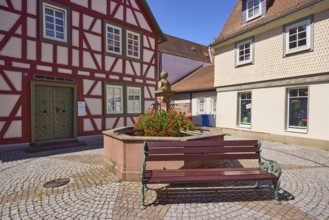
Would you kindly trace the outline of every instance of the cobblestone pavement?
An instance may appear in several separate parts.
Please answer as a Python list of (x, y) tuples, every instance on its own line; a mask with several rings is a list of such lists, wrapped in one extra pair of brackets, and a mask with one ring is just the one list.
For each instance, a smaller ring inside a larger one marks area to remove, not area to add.
[[(151, 190), (146, 192), (146, 202), (151, 205), (145, 210), (140, 210), (141, 188), (139, 183), (117, 181), (102, 162), (102, 144), (92, 144), (84, 147), (28, 154), (21, 150), (0, 152), (0, 219), (126, 219), (299, 219), (329, 219), (329, 152), (320, 151), (294, 146), (271, 142), (262, 142), (263, 156), (276, 160), (280, 163), (283, 169), (283, 173), (280, 193), (282, 200), (282, 205), (275, 205), (271, 202), (273, 195), (268, 182), (263, 182), (261, 189), (255, 190), (252, 182), (243, 182), (238, 185), (234, 183), (187, 185), (182, 187), (172, 186), (158, 186), (156, 191)], [(58, 178), (70, 178), (69, 184), (56, 188), (51, 189), (42, 187), (46, 182)], [(258, 163), (254, 161), (242, 161), (238, 163), (225, 163), (229, 165), (251, 166)], [(231, 139), (236, 137), (226, 137)]]

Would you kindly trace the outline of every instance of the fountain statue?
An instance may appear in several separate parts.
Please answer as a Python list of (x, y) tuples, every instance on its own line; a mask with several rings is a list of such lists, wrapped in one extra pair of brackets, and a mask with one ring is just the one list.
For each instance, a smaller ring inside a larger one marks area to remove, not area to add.
[(158, 84), (158, 89), (159, 90), (155, 91), (156, 102), (155, 107), (157, 109), (159, 108), (165, 111), (167, 111), (171, 108), (170, 104), (175, 93), (175, 91), (171, 90), (171, 85), (167, 78), (168, 78), (168, 73), (164, 71), (160, 73), (161, 79)]

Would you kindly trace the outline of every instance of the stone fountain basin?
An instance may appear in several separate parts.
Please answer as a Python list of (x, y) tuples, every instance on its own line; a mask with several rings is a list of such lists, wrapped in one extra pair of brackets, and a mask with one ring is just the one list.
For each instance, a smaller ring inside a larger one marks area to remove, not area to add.
[[(200, 129), (200, 135), (195, 136), (177, 137), (155, 137), (133, 136), (133, 127), (122, 127), (104, 131), (103, 130), (104, 150), (104, 159), (105, 163), (120, 181), (141, 181), (141, 169), (144, 158), (144, 151), (143, 147), (145, 141), (185, 141), (208, 140), (223, 140), (225, 134), (214, 133), (210, 131), (205, 132)], [(177, 161), (171, 161), (169, 162), (148, 162), (148, 168), (153, 169), (171, 169), (199, 167), (221, 167), (225, 161), (195, 161), (191, 162)]]

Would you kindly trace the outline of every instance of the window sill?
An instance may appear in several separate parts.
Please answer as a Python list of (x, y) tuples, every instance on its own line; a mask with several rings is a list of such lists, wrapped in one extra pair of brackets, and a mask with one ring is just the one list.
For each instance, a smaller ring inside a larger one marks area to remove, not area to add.
[(298, 54), (306, 53), (314, 51), (310, 48), (303, 48), (305, 49), (294, 50), (286, 51), (284, 55), (284, 57), (292, 56)]
[(241, 124), (237, 126), (240, 128), (249, 129), (251, 129), (251, 125), (247, 125)]
[(250, 61), (241, 63), (237, 63), (236, 66), (236, 68), (243, 67), (243, 66), (252, 65), (253, 64), (252, 60)]
[(308, 133), (308, 129), (306, 127), (305, 129), (301, 128), (300, 129), (294, 128), (289, 128), (285, 130), (285, 132), (296, 133), (307, 134)]
[(254, 16), (250, 18), (246, 18), (246, 23), (247, 23), (255, 19), (260, 17), (261, 16), (261, 12), (259, 15)]

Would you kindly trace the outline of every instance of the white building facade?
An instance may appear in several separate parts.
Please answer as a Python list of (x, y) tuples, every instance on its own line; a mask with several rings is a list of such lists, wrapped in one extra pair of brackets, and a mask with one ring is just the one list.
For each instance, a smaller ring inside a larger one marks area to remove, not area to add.
[[(325, 147), (329, 145), (329, 100), (327, 96), (329, 92), (329, 43), (328, 39), (329, 31), (329, 1), (314, 1), (300, 6), (299, 10), (291, 9), (287, 15), (271, 20), (267, 17), (266, 12), (248, 23), (248, 18), (245, 25), (251, 25), (249, 30), (216, 41), (213, 45), (215, 49), (215, 86), (217, 90), (217, 118), (216, 125), (226, 132), (254, 138)], [(234, 12), (241, 11), (242, 16), (249, 16), (243, 13), (243, 9), (251, 11), (248, 5), (243, 6), (244, 1), (239, 1)], [(263, 21), (261, 25), (253, 24), (258, 19)], [(260, 5), (266, 1), (260, 1), (259, 8), (266, 9), (266, 6)]]

